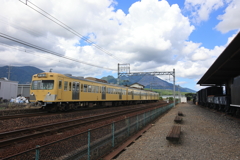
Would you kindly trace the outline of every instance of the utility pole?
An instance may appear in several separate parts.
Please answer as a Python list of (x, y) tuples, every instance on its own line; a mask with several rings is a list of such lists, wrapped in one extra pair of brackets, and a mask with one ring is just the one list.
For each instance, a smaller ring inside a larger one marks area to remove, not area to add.
[(180, 85), (178, 85), (178, 91), (179, 103), (181, 101), (180, 92)]
[(11, 70), (11, 66), (9, 64), (8, 69), (8, 80), (10, 80), (10, 75), (11, 71), (9, 70)]
[(175, 69), (173, 69), (173, 73), (172, 77), (173, 75), (173, 79), (174, 85), (173, 83), (174, 96), (174, 108), (175, 106)]

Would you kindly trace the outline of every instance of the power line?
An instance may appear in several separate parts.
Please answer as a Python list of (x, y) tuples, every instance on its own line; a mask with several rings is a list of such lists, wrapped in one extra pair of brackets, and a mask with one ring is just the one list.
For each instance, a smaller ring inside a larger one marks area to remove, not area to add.
[(1, 24), (6, 24), (4, 25), (9, 26), (13, 28), (22, 30), (28, 33), (30, 33), (37, 36), (41, 36), (41, 34), (33, 30), (28, 27), (24, 26), (24, 25), (19, 23), (17, 24), (13, 22), (12, 22), (6, 17), (0, 15), (0, 21), (4, 22)]
[[(36, 56), (36, 55), (47, 59), (51, 58), (49, 56), (45, 56), (41, 55), (38, 54), (38, 55), (32, 51), (30, 50), (24, 49), (26, 48), (21, 48), (15, 47), (5, 44), (1, 43), (0, 45), (5, 47), (13, 49), (26, 53), (31, 54), (35, 56)], [(50, 60), (55, 61), (61, 62), (59, 61), (61, 60), (52, 59)], [(50, 55), (53, 56), (55, 55)]]
[[(117, 60), (121, 62), (121, 60), (108, 51), (104, 49), (98, 45), (96, 44), (88, 38), (79, 33), (70, 27), (53, 16), (51, 15), (47, 12), (40, 8), (39, 7), (28, 0), (25, 1), (27, 2), (23, 2), (20, 0), (19, 1), (26, 5), (30, 8), (47, 18), (60, 26), (65, 29), (82, 39), (96, 48), (105, 53), (109, 55)], [(33, 5), (33, 6), (37, 8), (37, 9), (34, 8), (27, 4), (29, 3)]]
[(49, 53), (56, 56), (64, 58), (70, 60), (81, 63), (92, 66), (105, 69), (110, 70), (117, 71), (116, 69), (112, 69), (100, 66), (93, 64), (78, 60), (74, 59), (70, 57), (65, 56), (60, 54), (46, 49), (35, 45), (29, 43), (18, 39), (7, 35), (0, 32), (0, 37), (3, 37), (4, 38), (18, 43), (32, 48), (48, 53)]

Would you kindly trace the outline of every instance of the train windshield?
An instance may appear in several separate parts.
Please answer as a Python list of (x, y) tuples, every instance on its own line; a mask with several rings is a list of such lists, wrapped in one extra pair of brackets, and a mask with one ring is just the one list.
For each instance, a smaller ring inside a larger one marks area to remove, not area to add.
[(31, 86), (32, 90), (52, 90), (54, 85), (54, 80), (39, 80), (37, 81), (32, 81), (32, 88)]

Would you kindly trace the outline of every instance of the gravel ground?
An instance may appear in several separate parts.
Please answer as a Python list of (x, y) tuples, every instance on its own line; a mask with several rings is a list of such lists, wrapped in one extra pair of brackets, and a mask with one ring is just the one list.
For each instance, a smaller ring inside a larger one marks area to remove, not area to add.
[[(156, 122), (154, 126), (147, 131), (142, 137), (137, 140), (122, 153), (115, 160), (236, 160), (240, 159), (240, 121), (234, 118), (232, 118), (223, 114), (215, 113), (214, 111), (208, 110), (199, 106), (193, 105), (190, 103), (186, 103), (184, 104), (179, 104), (174, 108), (173, 108), (160, 119)], [(182, 111), (184, 115), (182, 124), (176, 124), (181, 126), (181, 134), (180, 139), (178, 143), (173, 143), (166, 140), (166, 136), (171, 128), (175, 124), (173, 120), (178, 112), (178, 111)]]

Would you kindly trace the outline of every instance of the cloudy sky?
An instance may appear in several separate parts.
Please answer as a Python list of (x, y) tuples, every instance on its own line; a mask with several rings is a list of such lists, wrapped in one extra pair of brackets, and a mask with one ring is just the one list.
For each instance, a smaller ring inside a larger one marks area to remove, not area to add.
[[(37, 67), (45, 71), (53, 70), (53, 72), (64, 73), (70, 73), (76, 76), (88, 76), (101, 78), (103, 76), (112, 75), (117, 78), (117, 64), (130, 63), (131, 71), (144, 71), (148, 72), (153, 71), (176, 71), (176, 84), (196, 90), (200, 88), (195, 84), (203, 75), (231, 41), (239, 31), (240, 25), (240, 0), (143, 0), (139, 1), (133, 0), (73, 0), (69, 1), (63, 0), (29, 0), (26, 6), (26, 0), (2, 0), (0, 7), (0, 36), (11, 37), (23, 41), (53, 52), (51, 54), (37, 50), (5, 38), (0, 37), (0, 46), (1, 66), (9, 65), (16, 66), (24, 66), (28, 65)], [(55, 17), (54, 21), (59, 20), (61, 25), (57, 24), (46, 18), (46, 12)], [(167, 76), (163, 76), (162, 79), (172, 82), (172, 77)], [(76, 61), (53, 55), (54, 54), (67, 57)], [(40, 9), (45, 10), (45, 16), (39, 13), (43, 13)]]

